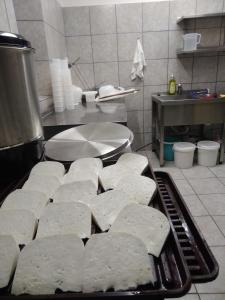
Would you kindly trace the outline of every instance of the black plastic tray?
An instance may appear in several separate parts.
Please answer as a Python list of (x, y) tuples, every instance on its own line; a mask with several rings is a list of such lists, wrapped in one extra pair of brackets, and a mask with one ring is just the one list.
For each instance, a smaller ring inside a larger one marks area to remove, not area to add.
[(193, 283), (202, 283), (212, 281), (217, 277), (219, 270), (218, 264), (205, 240), (193, 219), (189, 210), (184, 201), (173, 180), (167, 172), (156, 171), (154, 176), (158, 186), (158, 191), (165, 210), (167, 217), (170, 221), (172, 230), (177, 237), (179, 244), (184, 256), (187, 265), (190, 272)]
[[(181, 250), (177, 236), (173, 228), (171, 227), (170, 233), (159, 258), (153, 258), (156, 278), (154, 285), (150, 284), (140, 286), (135, 290), (117, 292), (111, 291), (86, 294), (82, 293), (57, 293), (54, 295), (44, 295), (37, 296), (25, 295), (17, 296), (18, 299), (94, 299), (98, 298), (105, 299), (121, 298), (126, 299), (136, 298), (153, 299), (159, 299), (181, 297), (187, 293), (191, 286), (191, 277), (186, 263), (185, 262), (183, 254)], [(161, 199), (159, 192), (157, 192), (151, 204), (154, 207), (166, 214), (165, 206)], [(1, 299), (15, 299), (15, 296), (10, 294), (10, 284), (8, 287), (0, 292)], [(9, 192), (21, 187), (27, 178), (27, 176), (14, 185)], [(154, 174), (150, 166), (146, 171), (144, 175), (153, 178)], [(93, 230), (98, 232), (98, 227)], [(67, 170), (69, 165), (65, 164)], [(2, 194), (6, 196), (6, 192)], [(0, 203), (4, 200), (0, 199)]]

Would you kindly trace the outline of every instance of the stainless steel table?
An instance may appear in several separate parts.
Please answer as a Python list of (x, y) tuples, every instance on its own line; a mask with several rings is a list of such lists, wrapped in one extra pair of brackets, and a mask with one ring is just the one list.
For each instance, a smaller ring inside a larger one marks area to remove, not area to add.
[(199, 125), (208, 124), (223, 124), (223, 132), (221, 137), (222, 141), (220, 149), (220, 157), (219, 162), (222, 163), (224, 154), (225, 128), (225, 99), (220, 98), (203, 100), (197, 99), (193, 99), (187, 95), (181, 95), (169, 96), (165, 94), (161, 93), (152, 95), (152, 149), (158, 153), (161, 167), (164, 163), (164, 132), (166, 126)]
[(109, 122), (118, 123), (123, 125), (127, 125), (127, 114), (126, 107), (124, 103), (106, 102), (108, 103), (88, 103), (85, 105), (80, 104), (73, 110), (69, 111), (65, 111), (61, 113), (53, 113), (48, 116), (44, 118), (43, 123), (45, 139), (48, 140), (53, 136), (64, 130), (77, 126), (90, 123), (91, 122)]

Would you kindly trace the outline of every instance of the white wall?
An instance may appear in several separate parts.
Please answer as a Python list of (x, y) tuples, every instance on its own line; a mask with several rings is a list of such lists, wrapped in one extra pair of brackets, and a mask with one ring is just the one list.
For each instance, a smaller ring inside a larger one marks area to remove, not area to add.
[(18, 32), (16, 20), (15, 13), (13, 5), (12, 0), (0, 0), (0, 31), (6, 31), (16, 33)]
[(166, 1), (164, 0), (58, 0), (61, 6), (66, 7), (82, 6), (99, 5), (111, 4), (124, 3), (137, 3), (141, 2), (162, 1)]

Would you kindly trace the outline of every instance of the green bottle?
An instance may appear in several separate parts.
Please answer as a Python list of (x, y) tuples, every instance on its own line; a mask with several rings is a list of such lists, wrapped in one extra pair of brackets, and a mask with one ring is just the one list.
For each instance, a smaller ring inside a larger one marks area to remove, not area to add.
[(171, 74), (170, 79), (168, 83), (168, 94), (171, 95), (175, 95), (176, 93), (176, 81), (173, 74)]

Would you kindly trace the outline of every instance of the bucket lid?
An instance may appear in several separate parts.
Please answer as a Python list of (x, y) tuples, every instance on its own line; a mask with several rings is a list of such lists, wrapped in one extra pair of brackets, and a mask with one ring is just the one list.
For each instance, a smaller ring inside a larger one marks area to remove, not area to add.
[(0, 46), (4, 46), (17, 47), (24, 47), (31, 48), (31, 45), (29, 41), (28, 41), (22, 36), (21, 35), (8, 32), (4, 32), (0, 31)]
[(187, 152), (194, 151), (196, 147), (193, 143), (187, 142), (176, 142), (178, 143), (174, 143), (173, 150), (183, 152)]
[(197, 147), (198, 149), (211, 150), (218, 150), (220, 148), (220, 144), (218, 142), (212, 141), (200, 141), (197, 143)]

